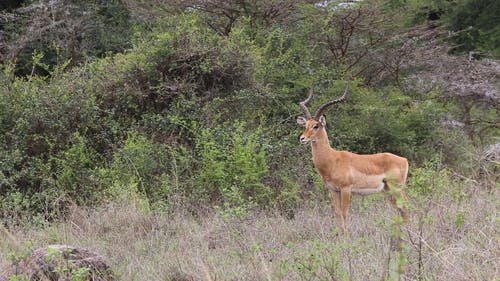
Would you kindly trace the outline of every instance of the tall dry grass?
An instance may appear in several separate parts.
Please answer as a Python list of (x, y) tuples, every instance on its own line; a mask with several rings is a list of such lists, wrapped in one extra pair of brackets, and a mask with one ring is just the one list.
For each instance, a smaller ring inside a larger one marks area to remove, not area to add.
[[(397, 214), (381, 196), (365, 198), (354, 197), (350, 226), (352, 239), (346, 240), (338, 236), (334, 223), (332, 208), (326, 201), (302, 206), (291, 219), (276, 213), (256, 211), (245, 218), (226, 218), (216, 213), (206, 213), (192, 214), (181, 209), (171, 214), (150, 212), (139, 203), (111, 204), (99, 210), (75, 208), (64, 222), (50, 224), (43, 228), (33, 229), (26, 227), (9, 229), (11, 237), (1, 241), (0, 266), (5, 267), (9, 265), (9, 253), (30, 241), (35, 248), (52, 244), (66, 244), (82, 246), (103, 254), (107, 259), (120, 280), (379, 280), (383, 278), (394, 280), (500, 280), (499, 205), (496, 189), (492, 192), (476, 190), (471, 186), (466, 199), (460, 202), (445, 197), (429, 201), (424, 210), (414, 210), (412, 223), (403, 228), (401, 257), (395, 254), (393, 220)], [(403, 271), (398, 275), (398, 267)]]

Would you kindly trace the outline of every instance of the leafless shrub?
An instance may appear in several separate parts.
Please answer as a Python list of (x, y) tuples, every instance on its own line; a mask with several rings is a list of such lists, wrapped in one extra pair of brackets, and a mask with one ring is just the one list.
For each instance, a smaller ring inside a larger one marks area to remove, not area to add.
[[(379, 13), (378, 8), (363, 5), (356, 8), (342, 9), (338, 9), (334, 14), (327, 10), (323, 12), (325, 17), (330, 17), (326, 26), (334, 32), (326, 34), (325, 39), (332, 60), (337, 64), (346, 65), (348, 70), (368, 62), (364, 60), (378, 47), (385, 42), (388, 38), (384, 32), (383, 28), (378, 29), (374, 27), (382, 27), (385, 21)], [(364, 72), (362, 66), (358, 72)]]
[(134, 13), (135, 17), (142, 21), (150, 21), (156, 17), (163, 16), (166, 14), (173, 14), (188, 10), (198, 11), (204, 14), (207, 25), (212, 29), (219, 34), (227, 36), (232, 30), (235, 25), (245, 17), (249, 18), (253, 24), (261, 24), (268, 25), (287, 20), (292, 13), (296, 10), (299, 5), (307, 3), (314, 3), (314, 0), (296, 0), (292, 1), (276, 0), (263, 1), (257, 0), (224, 1), (222, 0), (162, 0), (156, 1), (134, 0), (125, 0), (124, 3)]
[(422, 25), (416, 27), (409, 31), (397, 36), (393, 40), (405, 42), (400, 49), (404, 54), (400, 54), (401, 59), (398, 63), (399, 72), (405, 72), (408, 76), (407, 83), (412, 89), (424, 94), (433, 91), (440, 92), (440, 100), (451, 100), (457, 102), (458, 110), (445, 123), (453, 127), (460, 126), (471, 141), (479, 140), (479, 146), (489, 142), (488, 137), (492, 131), (499, 128), (498, 113), (500, 102), (500, 90), (498, 82), (500, 78), (500, 62), (490, 59), (474, 60), (464, 57), (448, 54), (451, 47), (445, 40), (455, 35), (435, 26)]
[(414, 72), (410, 77), (420, 82), (418, 87), (424, 91), (429, 91), (436, 88), (442, 89), (446, 97), (461, 98), (465, 98), (470, 100), (479, 101), (492, 105), (498, 105), (500, 102), (500, 91), (498, 87), (498, 81), (500, 77), (500, 62), (491, 59), (473, 60), (463, 57), (448, 54), (451, 47), (443, 41), (453, 35), (438, 27), (430, 28), (427, 26), (418, 26), (404, 36), (412, 46), (410, 55), (401, 67), (421, 69)]
[(39, 40), (41, 40), (51, 32), (60, 31), (66, 35), (64, 37), (56, 36), (55, 42), (61, 49), (70, 50), (76, 56), (78, 45), (81, 40), (80, 36), (82, 32), (82, 24), (90, 18), (90, 14), (82, 14), (79, 16), (67, 16), (76, 13), (77, 7), (62, 0), (50, 1), (42, 2), (17, 9), (14, 13), (4, 13), (1, 18), (6, 22), (24, 22), (27, 27), (26, 33), (22, 33), (10, 40), (3, 40), (0, 43), (2, 50), (0, 58), (3, 61), (11, 60), (18, 57), (20, 52), (30, 44)]
[(364, 77), (366, 84), (380, 84), (387, 80), (395, 81), (401, 83), (401, 79), (407, 75), (417, 83), (414, 88), (426, 93), (436, 88), (444, 91), (444, 97), (457, 98), (464, 100), (483, 103), (497, 108), (500, 103), (500, 93), (498, 81), (500, 77), (500, 62), (490, 59), (477, 60), (448, 54), (452, 47), (446, 43), (447, 39), (456, 35), (437, 25), (426, 23), (402, 31), (391, 25), (391, 16), (397, 17), (397, 14), (382, 14), (376, 6), (368, 6), (362, 5), (356, 8), (342, 9), (333, 13), (325, 10), (323, 16), (329, 19), (326, 29), (331, 30), (326, 33), (317, 33), (323, 38), (317, 38), (317, 42), (324, 42), (330, 52), (330, 59), (337, 64), (345, 65), (347, 70), (351, 70), (356, 77)]
[[(404, 70), (412, 66), (407, 63), (411, 58), (415, 49), (430, 36), (428, 30), (420, 29), (408, 31), (402, 31), (393, 24), (401, 14), (396, 11), (389, 13), (376, 5), (356, 5), (345, 9), (334, 9), (330, 8), (319, 10), (321, 17), (328, 19), (323, 32), (318, 32), (315, 40), (326, 47), (329, 52), (326, 57), (335, 65), (342, 65), (356, 77), (363, 77), (365, 84), (377, 85), (392, 81), (399, 83)], [(430, 33), (436, 33), (438, 29), (432, 29)]]
[[(108, 52), (118, 52), (131, 45), (126, 41), (130, 34), (128, 27), (128, 13), (119, 1), (89, 1), (85, 3), (69, 0), (44, 0), (31, 3), (16, 9), (5, 11), (0, 11), (0, 23), (6, 32), (0, 33), (0, 62), (15, 62), (17, 74), (25, 75), (39, 71), (45, 75), (52, 67), (68, 62), (69, 66), (77, 65), (85, 60), (102, 56)], [(31, 66), (34, 52), (45, 65)]]

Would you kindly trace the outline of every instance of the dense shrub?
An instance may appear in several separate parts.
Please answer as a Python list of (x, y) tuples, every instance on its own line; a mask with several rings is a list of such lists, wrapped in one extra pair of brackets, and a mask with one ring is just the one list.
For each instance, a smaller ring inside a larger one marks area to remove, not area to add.
[[(31, 58), (35, 66), (45, 70), (47, 75), (29, 75), (17, 78), (15, 64), (4, 64), (0, 77), (0, 216), (15, 220), (39, 213), (46, 218), (57, 216), (70, 205), (97, 205), (110, 200), (137, 198), (149, 208), (168, 210), (184, 203), (194, 208), (216, 206), (228, 215), (244, 215), (250, 209), (276, 207), (290, 215), (303, 199), (326, 200), (326, 192), (312, 166), (309, 147), (300, 146), (296, 138), (302, 129), (295, 124), (295, 117), (301, 113), (298, 104), (312, 86), (316, 94), (311, 106), (313, 110), (323, 102), (335, 98), (344, 90), (348, 76), (351, 81), (348, 99), (345, 103), (326, 112), (328, 130), (333, 147), (363, 153), (389, 151), (409, 158), (413, 168), (442, 152), (450, 151), (451, 143), (440, 140), (442, 117), (447, 109), (437, 97), (439, 92), (421, 94), (414, 89), (388, 85), (375, 89), (370, 87), (364, 75), (359, 76), (345, 63), (356, 59), (359, 49), (342, 60), (331, 59), (332, 50), (310, 32), (328, 25), (332, 36), (338, 39), (335, 26), (317, 18), (310, 22), (299, 15), (318, 15), (318, 6), (306, 6), (296, 14), (297, 20), (255, 27), (251, 21), (236, 21), (228, 34), (219, 34), (209, 27), (197, 11), (188, 10), (183, 13), (159, 19), (147, 27), (141, 26), (130, 43), (133, 47), (122, 53), (111, 55), (70, 69), (70, 60), (52, 67), (43, 60), (47, 54), (35, 52)], [(360, 45), (368, 31), (352, 38)], [(442, 158), (448, 163), (461, 161), (459, 156)], [(332, 21), (339, 20), (338, 15), (330, 14)]]
[(500, 10), (500, 2), (493, 0), (469, 0), (465, 1), (459, 1), (459, 3), (452, 11), (447, 20), (449, 22), (451, 29), (459, 33), (454, 39), (458, 46), (454, 51), (463, 52), (474, 51), (479, 52), (483, 56), (498, 58), (500, 57), (500, 27), (498, 23), (500, 20), (500, 16), (497, 11)]
[(442, 113), (440, 106), (436, 106), (436, 102), (428, 97), (422, 97), (422, 100), (415, 100), (415, 95), (406, 94), (396, 89), (389, 88), (382, 91), (373, 91), (362, 88), (358, 90), (354, 89), (346, 106), (340, 108), (340, 113), (334, 114), (334, 118), (330, 123), (332, 127), (333, 141), (337, 147), (347, 149), (361, 153), (373, 153), (385, 151), (403, 155), (413, 161), (418, 161), (427, 158), (436, 137), (436, 130), (439, 126), (439, 121)]
[(271, 197), (271, 190), (263, 182), (263, 178), (268, 172), (268, 166), (266, 162), (265, 149), (266, 142), (262, 142), (262, 132), (245, 131), (245, 123), (234, 122), (225, 126), (216, 127), (210, 130), (204, 129), (197, 141), (197, 150), (199, 150), (200, 164), (199, 173), (196, 177), (194, 196), (201, 198), (210, 198), (212, 202), (219, 202), (225, 207), (242, 211), (249, 207), (259, 205), (263, 206), (268, 204)]

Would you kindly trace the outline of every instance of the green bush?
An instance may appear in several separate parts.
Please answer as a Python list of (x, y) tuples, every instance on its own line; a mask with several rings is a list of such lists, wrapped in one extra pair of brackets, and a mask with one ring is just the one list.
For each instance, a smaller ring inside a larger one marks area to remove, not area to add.
[[(70, 181), (77, 179), (79, 183), (87, 181), (87, 173), (90, 160), (85, 158), (77, 159), (82, 156), (99, 158), (94, 154), (94, 148), (86, 147), (86, 137), (99, 130), (98, 113), (91, 98), (80, 92), (68, 90), (66, 78), (57, 68), (52, 80), (37, 76), (31, 76), (27, 78), (16, 78), (13, 74), (13, 66), (6, 65), (1, 75), (0, 106), (3, 110), (0, 114), (1, 146), (2, 153), (0, 157), (2, 180), (2, 186), (0, 193), (5, 196), (2, 201), (2, 209), (8, 210), (6, 206), (10, 206), (9, 199), (18, 200), (8, 194), (18, 194), (23, 202), (22, 207), (27, 212), (41, 213), (48, 216), (55, 210), (67, 205), (68, 201), (89, 202), (91, 197), (84, 201), (83, 197), (71, 198), (66, 195), (80, 195), (77, 191), (81, 186)], [(77, 169), (85, 167), (81, 172), (72, 173), (71, 168)], [(81, 151), (88, 148), (91, 156)], [(58, 183), (58, 177), (67, 179)], [(86, 195), (90, 195), (93, 191), (91, 187)], [(70, 165), (67, 169), (66, 164)]]
[(203, 129), (197, 141), (197, 149), (199, 153), (200, 169), (195, 182), (193, 193), (194, 197), (204, 201), (215, 202), (228, 210), (244, 207), (241, 211), (257, 205), (264, 206), (269, 203), (272, 194), (270, 188), (264, 184), (264, 178), (268, 173), (268, 166), (266, 161), (265, 148), (266, 144), (262, 142), (261, 131), (247, 132), (244, 123), (234, 122), (225, 126), (216, 127), (212, 129)]
[(500, 2), (495, 0), (465, 0), (463, 1), (458, 1), (458, 4), (447, 17), (447, 21), (453, 31), (458, 31), (458, 35), (454, 39), (457, 45), (456, 51), (460, 52), (479, 51), (484, 56), (496, 58), (500, 58), (500, 27), (498, 24), (500, 17), (497, 10), (500, 10)]
[(98, 176), (101, 186), (105, 187), (106, 191), (106, 196), (115, 200), (124, 200), (135, 199), (144, 200), (147, 204), (149, 208), (161, 208), (167, 210), (175, 205), (172, 200), (177, 193), (181, 193), (179, 179), (183, 177), (190, 163), (183, 156), (182, 149), (173, 148), (160, 143), (155, 142), (143, 135), (132, 131), (128, 135), (123, 147), (116, 150), (110, 163), (99, 169)]
[[(397, 89), (389, 88), (379, 91), (374, 91), (367, 89), (357, 89), (353, 87), (345, 105), (340, 106), (333, 120), (327, 123), (334, 147), (345, 149), (360, 153), (391, 152), (406, 157), (412, 162), (420, 162), (427, 158), (429, 151), (432, 151), (432, 142), (437, 136), (437, 131), (442, 113), (441, 106), (431, 99), (416, 100), (413, 96), (404, 93)], [(327, 118), (332, 114), (327, 114)]]
[(49, 162), (52, 166), (53, 184), (56, 189), (59, 196), (71, 201), (79, 205), (94, 205), (98, 204), (104, 192), (99, 185), (95, 176), (95, 166), (100, 156), (87, 144), (87, 140), (76, 132), (71, 138), (69, 147), (56, 155), (50, 157)]
[(425, 162), (422, 166), (412, 168), (410, 177), (408, 181), (408, 186), (407, 190), (410, 197), (417, 210), (425, 210), (426, 206), (433, 200), (445, 198), (449, 200), (453, 199), (457, 202), (462, 203), (467, 197), (465, 190), (466, 185), (448, 168), (442, 164), (440, 157), (435, 157)]

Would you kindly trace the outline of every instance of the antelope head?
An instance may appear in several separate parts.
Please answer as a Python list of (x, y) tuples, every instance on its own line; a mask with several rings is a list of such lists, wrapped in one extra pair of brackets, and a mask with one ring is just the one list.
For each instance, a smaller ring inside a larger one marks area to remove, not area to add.
[(302, 144), (306, 144), (310, 142), (314, 143), (326, 137), (326, 132), (325, 128), (326, 124), (326, 120), (323, 113), (329, 106), (345, 101), (348, 92), (348, 88), (349, 84), (347, 84), (346, 88), (343, 94), (340, 98), (333, 100), (327, 102), (320, 106), (313, 117), (307, 107), (313, 96), (313, 89), (311, 88), (309, 92), (309, 96), (303, 101), (299, 103), (299, 104), (303, 111), (305, 116), (299, 116), (297, 119), (297, 123), (302, 126), (306, 128), (300, 137), (300, 141)]

